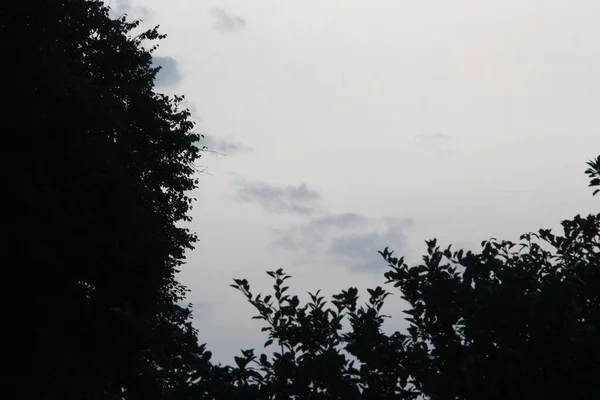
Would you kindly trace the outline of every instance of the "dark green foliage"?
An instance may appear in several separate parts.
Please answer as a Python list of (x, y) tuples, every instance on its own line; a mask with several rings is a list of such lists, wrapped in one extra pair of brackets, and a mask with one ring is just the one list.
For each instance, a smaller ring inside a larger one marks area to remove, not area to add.
[[(590, 167), (586, 170), (586, 174), (590, 177), (590, 182), (589, 187), (595, 187), (600, 186), (600, 155), (595, 159), (590, 161), (586, 164)], [(594, 189), (593, 196), (600, 192), (600, 189)]]
[[(409, 326), (405, 332), (383, 333), (382, 326), (385, 316), (380, 313), (388, 293), (381, 288), (368, 290), (370, 297), (365, 305), (357, 306), (358, 292), (354, 287), (333, 296), (329, 305), (319, 293), (311, 294), (309, 303), (301, 305), (298, 297), (290, 294), (285, 283), (290, 277), (281, 270), (267, 273), (275, 280), (274, 294), (269, 296), (253, 295), (246, 280), (235, 280), (233, 287), (241, 291), (258, 312), (257, 318), (267, 322), (263, 330), (270, 336), (265, 346), (276, 345), (277, 350), (270, 356), (249, 351), (236, 359), (237, 367), (230, 371), (244, 377), (233, 385), (254, 393), (252, 398), (269, 399), (416, 399), (418, 394), (426, 399), (600, 399), (597, 378), (600, 374), (600, 213), (561, 222), (563, 233), (558, 235), (548, 230), (522, 235), (518, 243), (493, 239), (483, 242), (479, 253), (441, 249), (436, 240), (427, 241), (427, 252), (421, 265), (409, 266), (386, 249), (380, 253), (391, 268), (385, 275), (387, 282), (397, 288), (409, 306), (405, 312)], [(588, 163), (593, 168), (586, 172), (597, 181), (598, 161)]]
[(599, 393), (594, 382), (600, 371), (600, 258), (600, 215), (563, 221), (564, 236), (555, 236), (547, 229), (535, 234), (522, 235), (520, 243), (485, 241), (481, 253), (462, 255), (449, 250), (441, 251), (435, 240), (428, 242), (428, 253), (422, 266), (410, 268), (386, 251), (382, 252), (393, 269), (385, 275), (402, 293), (412, 308), (407, 312), (410, 316), (409, 340), (406, 349), (417, 363), (409, 367), (416, 386), (433, 399), (516, 398), (597, 398)]
[(186, 377), (183, 371), (199, 351), (189, 319), (190, 309), (178, 306), (186, 291), (174, 278), (187, 249), (191, 249), (196, 237), (177, 223), (189, 220), (190, 199), (186, 193), (195, 187), (193, 162), (200, 156), (188, 111), (179, 108), (182, 98), (172, 98), (153, 92), (153, 81), (157, 71), (152, 66), (152, 48), (146, 50), (143, 45), (161, 38), (156, 28), (134, 35), (138, 22), (110, 19), (102, 2), (77, 0), (3, 2), (0, 17), (4, 64), (12, 66), (6, 78), (7, 100), (1, 131), (10, 142), (15, 155), (6, 184), (10, 225), (9, 253), (17, 257), (7, 268), (6, 282), (21, 292), (9, 301), (8, 325), (11, 334), (8, 340), (17, 357), (7, 366), (15, 375), (14, 383), (21, 389), (17, 398), (64, 399), (121, 398), (124, 390), (127, 398), (168, 398)]

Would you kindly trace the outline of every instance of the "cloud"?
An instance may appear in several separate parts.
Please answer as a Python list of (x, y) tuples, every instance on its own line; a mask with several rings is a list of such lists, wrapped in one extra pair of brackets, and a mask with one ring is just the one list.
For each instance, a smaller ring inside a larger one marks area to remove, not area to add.
[(406, 243), (407, 239), (404, 232), (413, 222), (408, 219), (397, 221), (386, 221), (384, 230), (375, 230), (364, 233), (343, 235), (333, 237), (327, 250), (328, 255), (333, 259), (345, 264), (352, 270), (361, 270), (380, 271), (387, 266), (378, 251), (383, 250), (383, 248), (388, 247), (397, 251), (406, 251)]
[(321, 217), (315, 218), (302, 225), (297, 226), (284, 230), (276, 231), (278, 238), (271, 243), (273, 247), (294, 253), (296, 257), (300, 260), (312, 257), (323, 252), (322, 246), (328, 240), (327, 238), (337, 231), (359, 228), (363, 226), (367, 223), (368, 219), (360, 215), (353, 213), (344, 213), (340, 214), (329, 214)]
[(181, 80), (181, 76), (178, 67), (178, 62), (174, 58), (167, 56), (158, 56), (153, 58), (153, 67), (161, 67), (156, 77), (155, 82), (156, 86), (168, 86), (176, 84)]
[(201, 147), (206, 146), (207, 150), (216, 152), (221, 153), (225, 155), (232, 155), (238, 153), (243, 153), (248, 152), (252, 150), (251, 148), (243, 144), (236, 142), (223, 139), (219, 139), (214, 136), (210, 135), (205, 135), (200, 141), (198, 145)]
[(321, 198), (320, 194), (316, 191), (303, 184), (296, 186), (289, 185), (282, 187), (273, 186), (260, 182), (241, 182), (241, 187), (237, 187), (236, 198), (240, 201), (251, 203), (257, 203), (263, 206), (267, 210), (275, 212), (285, 212), (299, 214), (310, 214), (317, 210), (318, 202)]
[(342, 214), (333, 214), (313, 220), (310, 225), (314, 229), (326, 228), (335, 227), (342, 228), (346, 228), (355, 226), (363, 224), (366, 220), (366, 218), (360, 215), (353, 213), (344, 213)]
[(388, 217), (374, 218), (350, 212), (342, 213), (322, 213), (321, 195), (304, 184), (297, 186), (274, 187), (260, 182), (244, 182), (237, 190), (237, 200), (258, 203), (268, 210), (276, 212), (287, 212), (305, 215), (308, 219), (304, 222), (287, 228), (274, 230), (275, 237), (271, 244), (271, 248), (291, 255), (294, 263), (310, 263), (319, 262), (343, 266), (355, 271), (367, 271), (380, 272), (388, 266), (378, 252), (387, 246), (399, 252), (407, 253), (407, 239), (404, 232), (413, 225), (412, 219)]
[(228, 13), (222, 9), (218, 8), (212, 8), (209, 12), (214, 15), (217, 19), (214, 26), (215, 29), (222, 32), (239, 32), (245, 29), (246, 24), (246, 20), (241, 17), (234, 15)]
[(381, 236), (375, 232), (370, 232), (365, 234), (339, 236), (332, 239), (328, 250), (329, 254), (341, 259), (347, 259), (353, 267), (375, 268), (381, 264), (381, 257), (377, 255), (377, 251), (385, 247), (382, 243)]
[(331, 214), (311, 220), (304, 224), (276, 232), (277, 238), (272, 243), (272, 247), (293, 254), (296, 262), (305, 262), (319, 259), (325, 263), (345, 266), (353, 270), (379, 272), (387, 266), (378, 252), (387, 246), (401, 252), (407, 252), (407, 239), (404, 232), (412, 225), (413, 221), (407, 218), (371, 218), (353, 213), (342, 214)]

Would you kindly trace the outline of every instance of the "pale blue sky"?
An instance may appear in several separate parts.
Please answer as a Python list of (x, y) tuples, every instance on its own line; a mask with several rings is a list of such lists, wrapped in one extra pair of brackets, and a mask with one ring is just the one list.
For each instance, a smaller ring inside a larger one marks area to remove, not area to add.
[[(226, 156), (207, 156), (200, 161), (210, 175), (201, 176), (192, 226), (201, 240), (180, 277), (191, 288), (190, 301), (195, 302), (200, 340), (208, 342), (217, 360), (229, 362), (239, 349), (264, 343), (250, 306), (229, 286), (231, 277), (247, 277), (258, 289), (271, 287), (263, 271), (283, 267), (293, 275), (292, 287), (300, 291), (323, 289), (327, 293), (354, 285), (362, 289), (382, 284), (385, 266), (372, 251), (387, 245), (414, 260), (425, 250), (424, 240), (437, 236), (443, 243), (470, 246), (492, 236), (516, 240), (521, 233), (543, 227), (556, 227), (561, 219), (597, 210), (584, 174), (585, 162), (600, 152), (600, 45), (600, 2), (596, 0), (510, 0), (491, 2), (468, 0), (391, 1), (241, 0), (214, 1), (196, 0), (111, 0), (116, 12), (126, 11), (169, 34), (156, 54), (169, 65), (159, 90), (186, 95), (200, 130), (210, 136), (205, 143)], [(391, 300), (387, 313), (402, 316), (397, 297)]]

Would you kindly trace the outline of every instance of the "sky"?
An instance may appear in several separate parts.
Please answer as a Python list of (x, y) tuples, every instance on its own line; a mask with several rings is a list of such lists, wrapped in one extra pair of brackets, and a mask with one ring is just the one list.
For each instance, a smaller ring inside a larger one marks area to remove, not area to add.
[[(271, 282), (265, 271), (283, 268), (292, 276), (290, 292), (300, 294), (321, 289), (327, 296), (354, 285), (364, 296), (366, 288), (384, 285), (387, 266), (377, 251), (388, 246), (411, 263), (418, 262), (426, 247), (424, 241), (433, 238), (454, 248), (476, 249), (480, 242), (491, 237), (516, 241), (520, 234), (543, 228), (559, 228), (561, 219), (599, 211), (584, 173), (586, 161), (600, 154), (600, 23), (600, 2), (596, 0), (413, 1), (391, 0), (224, 0), (111, 0), (112, 14), (144, 19), (144, 27), (158, 25), (167, 36), (155, 54), (155, 63), (163, 67), (157, 81), (157, 91), (183, 95), (209, 150), (199, 162), (200, 180), (190, 226), (201, 240), (190, 253), (179, 277), (188, 288), (200, 341), (207, 343), (217, 362), (231, 363), (241, 349), (260, 348), (266, 339), (252, 307), (230, 286), (233, 278), (247, 278), (258, 293), (271, 290)], [(403, 329), (401, 295), (389, 286), (392, 293), (383, 312), (393, 316), (385, 329)]]

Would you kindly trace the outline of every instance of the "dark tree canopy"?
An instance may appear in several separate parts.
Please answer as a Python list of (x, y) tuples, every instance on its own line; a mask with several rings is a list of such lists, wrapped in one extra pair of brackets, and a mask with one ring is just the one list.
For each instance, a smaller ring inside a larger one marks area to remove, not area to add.
[[(600, 375), (600, 214), (563, 221), (561, 234), (544, 229), (521, 236), (519, 242), (491, 240), (482, 242), (481, 252), (467, 252), (441, 248), (435, 240), (427, 241), (427, 252), (421, 265), (409, 266), (387, 249), (380, 252), (391, 269), (384, 275), (408, 304), (406, 331), (388, 334), (381, 328), (386, 316), (381, 313), (385, 298), (391, 294), (380, 287), (368, 290), (369, 299), (362, 307), (358, 303), (358, 290), (354, 287), (333, 296), (329, 303), (319, 293), (311, 294), (309, 303), (301, 305), (298, 297), (289, 293), (285, 282), (291, 277), (280, 270), (267, 273), (275, 280), (274, 293), (265, 297), (252, 294), (248, 281), (236, 279), (233, 286), (242, 292), (258, 312), (257, 318), (266, 321), (267, 346), (276, 345), (277, 351), (269, 355), (245, 351), (231, 370), (233, 386), (240, 389), (239, 398), (284, 399), (430, 399), (434, 400), (475, 399), (599, 399), (597, 380)], [(599, 159), (588, 162), (591, 186), (598, 186)]]
[(178, 306), (186, 290), (174, 277), (184, 258), (184, 252), (193, 247), (196, 237), (178, 224), (187, 220), (192, 200), (187, 193), (196, 186), (193, 163), (199, 156), (198, 135), (193, 133), (188, 111), (179, 107), (182, 97), (168, 97), (154, 91), (154, 79), (157, 71), (152, 65), (152, 42), (163, 37), (154, 28), (135, 35), (131, 33), (140, 23), (111, 19), (101, 1), (55, 0), (51, 1), (11, 1), (1, 4), (0, 26), (5, 64), (11, 64), (7, 105), (2, 122), (2, 132), (15, 143), (15, 162), (10, 167), (9, 196), (11, 202), (9, 252), (17, 256), (6, 281), (21, 288), (9, 307), (10, 345), (16, 348), (15, 364), (7, 367), (15, 373), (14, 383), (21, 389), (18, 398), (35, 398), (29, 391), (39, 390), (47, 395), (38, 398), (122, 398), (163, 398), (173, 391), (177, 374), (197, 351), (194, 332), (189, 322), (190, 309)]

